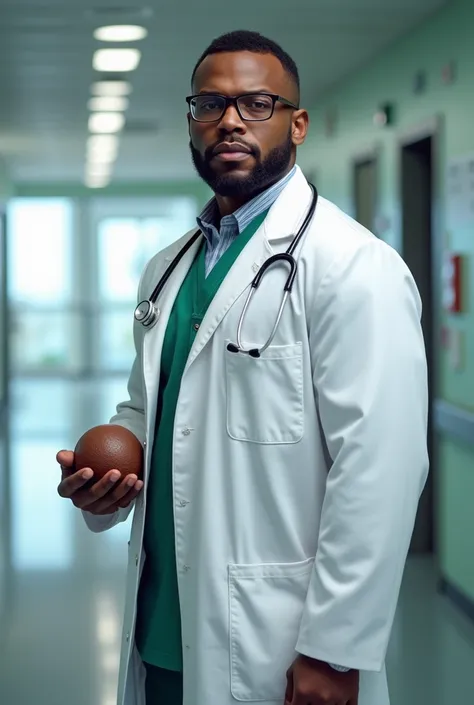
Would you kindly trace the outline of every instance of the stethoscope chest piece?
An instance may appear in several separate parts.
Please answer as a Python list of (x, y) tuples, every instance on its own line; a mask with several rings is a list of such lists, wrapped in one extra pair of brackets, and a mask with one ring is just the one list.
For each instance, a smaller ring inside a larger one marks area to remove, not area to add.
[(160, 315), (160, 311), (157, 307), (151, 300), (145, 300), (140, 302), (136, 308), (134, 314), (135, 320), (140, 323), (146, 328), (153, 326), (157, 321)]

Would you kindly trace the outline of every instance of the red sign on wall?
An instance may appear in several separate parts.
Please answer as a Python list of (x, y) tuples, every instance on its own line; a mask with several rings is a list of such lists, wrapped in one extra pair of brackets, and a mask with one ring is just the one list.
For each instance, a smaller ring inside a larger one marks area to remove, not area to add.
[(458, 313), (462, 311), (462, 256), (446, 253), (444, 259), (442, 279), (443, 279), (443, 305), (446, 310), (452, 313)]

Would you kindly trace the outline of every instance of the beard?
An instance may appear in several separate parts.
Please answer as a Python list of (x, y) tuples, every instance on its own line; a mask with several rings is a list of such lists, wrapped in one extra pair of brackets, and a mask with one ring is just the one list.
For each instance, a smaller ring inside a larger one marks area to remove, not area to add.
[[(211, 165), (214, 150), (217, 145), (208, 148), (203, 156), (190, 142), (190, 147), (193, 163), (198, 174), (210, 187), (214, 193), (223, 197), (244, 198), (251, 198), (278, 181), (288, 171), (293, 153), (293, 146), (290, 129), (287, 139), (280, 145), (272, 149), (266, 158), (262, 160), (260, 150), (253, 146), (251, 154), (257, 162), (251, 172), (244, 176), (236, 174), (231, 171), (227, 173), (217, 173)], [(239, 143), (239, 140), (228, 140), (233, 141)]]

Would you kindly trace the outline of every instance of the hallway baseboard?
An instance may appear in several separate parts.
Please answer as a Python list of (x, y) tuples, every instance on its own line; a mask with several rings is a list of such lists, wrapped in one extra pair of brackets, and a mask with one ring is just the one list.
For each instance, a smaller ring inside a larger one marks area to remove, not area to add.
[(439, 580), (438, 587), (439, 592), (444, 595), (449, 599), (470, 619), (474, 622), (474, 601), (461, 590), (444, 577)]

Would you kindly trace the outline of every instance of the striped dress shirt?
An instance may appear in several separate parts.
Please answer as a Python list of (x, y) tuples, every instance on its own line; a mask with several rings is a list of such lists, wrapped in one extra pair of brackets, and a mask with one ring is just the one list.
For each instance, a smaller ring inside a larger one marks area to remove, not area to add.
[(220, 219), (217, 203), (215, 198), (208, 202), (197, 220), (199, 226), (206, 240), (206, 277), (208, 275), (235, 239), (251, 222), (255, 218), (272, 206), (296, 172), (296, 166), (282, 179), (231, 214)]

